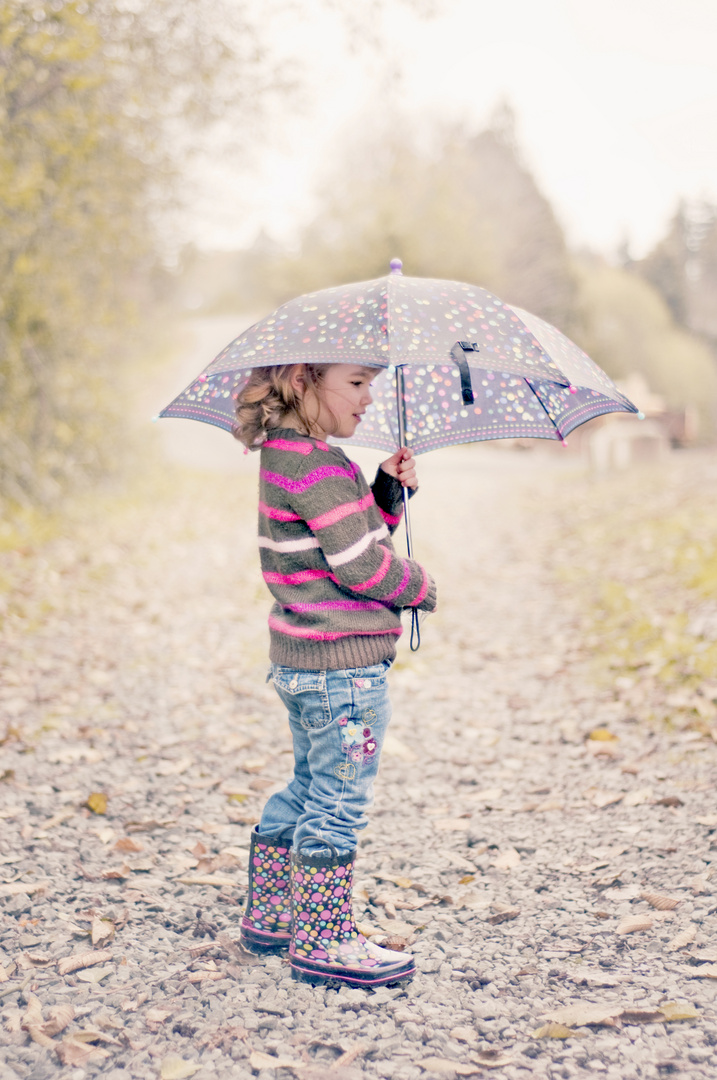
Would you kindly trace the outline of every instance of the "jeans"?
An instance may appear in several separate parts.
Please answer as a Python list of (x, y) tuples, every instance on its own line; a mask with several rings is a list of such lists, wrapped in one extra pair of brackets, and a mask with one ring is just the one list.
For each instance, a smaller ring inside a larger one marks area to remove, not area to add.
[[(391, 712), (386, 675), (393, 661), (388, 660), (371, 667), (323, 671), (303, 671), (272, 664), (271, 674), (276, 691), (288, 710), (294, 750), (294, 776), (283, 790), (272, 795), (265, 805), (258, 831), (261, 836), (283, 837), (296, 847), (306, 838), (312, 836), (330, 842), (341, 856), (356, 848), (356, 831), (365, 827), (368, 820), (366, 814), (373, 802), (373, 783), (378, 771), (380, 755)], [(308, 854), (329, 854), (328, 846), (306, 843), (301, 850)]]

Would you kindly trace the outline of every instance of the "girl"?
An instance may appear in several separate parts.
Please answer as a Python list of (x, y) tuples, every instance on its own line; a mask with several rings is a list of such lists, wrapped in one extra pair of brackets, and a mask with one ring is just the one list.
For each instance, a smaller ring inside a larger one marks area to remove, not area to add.
[(269, 618), (271, 679), (288, 712), (295, 758), (294, 775), (285, 788), (269, 798), (251, 841), (248, 900), (240, 934), (246, 947), (257, 952), (274, 952), (288, 948), (293, 978), (318, 984), (370, 986), (407, 980), (416, 972), (412, 957), (372, 945), (354, 926), (351, 896), (357, 831), (366, 825), (382, 745), (390, 717), (386, 675), (395, 657), (402, 608), (436, 609), (436, 585), (417, 562), (396, 555), (390, 537), (402, 519), (402, 487), (417, 488), (413, 452), (403, 447), (381, 465), (371, 488), (340, 447), (326, 444), (327, 436), (351, 437), (372, 399), (369, 386), (379, 369), (349, 363), (328, 365), (297, 364), (255, 369), (238, 401), (235, 435), (250, 449), (261, 449), (259, 539), (263, 576), (275, 599)]

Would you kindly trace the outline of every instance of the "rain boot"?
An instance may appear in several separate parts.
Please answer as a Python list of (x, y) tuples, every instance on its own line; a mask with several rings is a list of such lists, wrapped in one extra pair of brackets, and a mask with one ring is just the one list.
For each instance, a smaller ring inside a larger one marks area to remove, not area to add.
[[(357, 929), (354, 921), (352, 903), (352, 885), (355, 850), (340, 857), (332, 844), (319, 837), (305, 837), (291, 855), (292, 921), (292, 935), (290, 954), (292, 977), (298, 981), (331, 986), (370, 987), (409, 981), (415, 973), (415, 964), (412, 956), (381, 948), (368, 941)], [(300, 850), (305, 842), (330, 848), (332, 854), (326, 857), (304, 854)]]
[(256, 827), (252, 830), (249, 863), (249, 880), (246, 910), (241, 923), (240, 939), (245, 948), (256, 953), (273, 953), (289, 948), (291, 933), (290, 862), (290, 845), (277, 838), (259, 836)]

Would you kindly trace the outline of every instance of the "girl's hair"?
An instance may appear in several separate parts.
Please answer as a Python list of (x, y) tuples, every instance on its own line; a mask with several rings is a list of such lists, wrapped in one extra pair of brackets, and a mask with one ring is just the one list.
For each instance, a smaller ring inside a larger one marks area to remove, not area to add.
[[(245, 387), (238, 396), (236, 411), (237, 420), (233, 430), (234, 436), (250, 450), (258, 450), (266, 437), (269, 429), (280, 426), (289, 414), (298, 419), (304, 429), (304, 434), (311, 434), (316, 419), (308, 416), (303, 398), (298, 396), (291, 383), (291, 377), (298, 364), (287, 364), (274, 366), (254, 368)], [(328, 365), (303, 364), (305, 386), (312, 389), (315, 395), (320, 399), (324, 376)]]

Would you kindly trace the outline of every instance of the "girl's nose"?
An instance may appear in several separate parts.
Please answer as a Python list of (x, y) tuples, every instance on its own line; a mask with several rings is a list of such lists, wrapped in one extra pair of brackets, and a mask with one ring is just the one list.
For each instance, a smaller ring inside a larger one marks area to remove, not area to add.
[(362, 398), (362, 402), (366, 407), (371, 404), (373, 400), (370, 387), (366, 387), (365, 391)]

